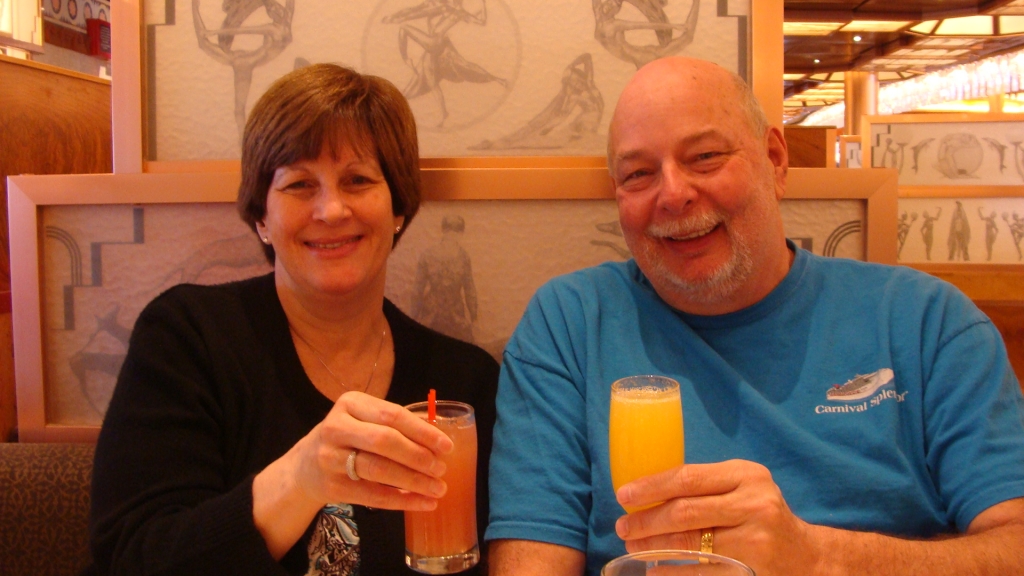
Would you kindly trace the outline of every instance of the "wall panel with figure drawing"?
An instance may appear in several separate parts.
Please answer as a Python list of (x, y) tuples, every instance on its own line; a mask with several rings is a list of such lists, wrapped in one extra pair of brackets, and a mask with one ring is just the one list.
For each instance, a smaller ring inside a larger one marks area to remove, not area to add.
[(603, 155), (608, 120), (623, 85), (641, 64), (665, 55), (682, 54), (710, 60), (749, 77), (750, 0), (460, 0), (382, 0), (351, 2), (332, 0), (145, 0), (149, 125), (148, 160), (238, 159), (239, 137), (247, 111), (275, 79), (307, 63), (335, 62), (390, 79), (408, 97), (417, 119), (423, 156)]
[[(138, 313), (159, 293), (178, 282), (221, 283), (269, 271), (256, 235), (239, 220), (233, 201), (241, 174), (228, 171), (185, 174), (22, 176), (10, 178), (12, 268), (19, 425), (24, 441), (85, 441), (94, 439), (114, 386)], [(534, 291), (551, 277), (608, 261), (629, 258), (610, 190), (599, 189), (584, 197), (573, 196), (531, 200), (462, 200), (449, 198), (450, 190), (438, 186), (463, 173), (432, 167), (424, 177), (426, 200), (389, 260), (386, 295), (410, 315), (440, 331), (480, 345), (498, 358)], [(819, 254), (894, 263), (895, 227), (889, 227), (895, 207), (895, 174), (891, 171), (792, 169), (788, 193), (781, 206), (786, 235), (799, 246)], [(488, 186), (502, 180), (529, 181), (537, 169), (502, 168), (474, 171), (476, 185)], [(560, 179), (558, 168), (543, 169), (539, 185)]]
[[(257, 237), (239, 219), (232, 203), (219, 203), (63, 205), (45, 206), (41, 214), (42, 242), (41, 330), (46, 386), (46, 413), (50, 423), (62, 426), (97, 426), (101, 421), (114, 386), (136, 318), (146, 304), (164, 290), (180, 282), (213, 284), (269, 272)], [(611, 260), (625, 260), (630, 256), (619, 227), (615, 202), (611, 200), (550, 200), (542, 201), (426, 201), (390, 259), (386, 295), (411, 316), (440, 331), (477, 344), (498, 358), (535, 289), (552, 277)], [(787, 233), (797, 244), (819, 254), (864, 259), (865, 202), (857, 200), (808, 199), (782, 202)]]
[(871, 166), (897, 169), (899, 176), (900, 197), (898, 213), (898, 260), (907, 264), (992, 264), (1015, 265), (1024, 262), (1024, 121), (1011, 115), (908, 115), (868, 118), (870, 136), (865, 143)]

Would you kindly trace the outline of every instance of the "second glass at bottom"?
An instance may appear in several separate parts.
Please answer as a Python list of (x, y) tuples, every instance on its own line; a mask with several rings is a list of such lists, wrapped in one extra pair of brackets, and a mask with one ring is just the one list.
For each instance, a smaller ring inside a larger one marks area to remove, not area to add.
[[(406, 564), (415, 571), (428, 574), (452, 574), (476, 566), (480, 557), (478, 540), (476, 506), (477, 432), (473, 408), (467, 404), (450, 401), (436, 401), (436, 426), (453, 440), (454, 450), (441, 458), (448, 466), (443, 479), (447, 484), (447, 493), (439, 499), (437, 509), (427, 512), (405, 512)], [(419, 402), (405, 407), (416, 415), (427, 419), (427, 402)]]
[(616, 558), (605, 565), (601, 572), (601, 576), (755, 576), (754, 571), (739, 561), (720, 555), (684, 550), (655, 550), (629, 554)]

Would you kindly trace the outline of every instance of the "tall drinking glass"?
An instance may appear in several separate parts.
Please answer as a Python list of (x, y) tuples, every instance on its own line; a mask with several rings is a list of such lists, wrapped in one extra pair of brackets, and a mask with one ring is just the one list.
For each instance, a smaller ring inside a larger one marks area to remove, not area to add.
[[(444, 478), (448, 488), (435, 510), (427, 512), (405, 511), (406, 563), (413, 570), (428, 574), (449, 574), (465, 570), (477, 565), (480, 555), (478, 542), (476, 506), (477, 433), (473, 408), (467, 404), (450, 401), (436, 401), (436, 426), (454, 442), (453, 452), (441, 457), (447, 467)], [(417, 416), (427, 419), (427, 401), (405, 406)]]
[[(609, 420), (609, 446), (612, 483), (615, 490), (634, 480), (679, 466), (684, 462), (684, 435), (679, 383), (669, 377), (650, 375), (640, 375), (620, 379), (612, 383)], [(633, 512), (642, 508), (626, 507), (627, 512)]]
[(755, 576), (754, 571), (743, 563), (730, 558), (714, 554), (680, 550), (656, 550), (630, 554), (614, 559), (603, 567), (600, 576)]

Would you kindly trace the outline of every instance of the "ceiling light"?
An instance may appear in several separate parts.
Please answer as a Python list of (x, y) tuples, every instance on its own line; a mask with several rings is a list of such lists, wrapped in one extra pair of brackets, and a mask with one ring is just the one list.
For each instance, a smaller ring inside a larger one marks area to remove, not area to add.
[(860, 42), (862, 39), (863, 38), (859, 35), (855, 35), (853, 38), (853, 41), (856, 42)]
[(826, 36), (837, 30), (844, 25), (842, 22), (783, 22), (783, 33), (787, 36)]
[(815, 64), (819, 64), (820, 63), (820, 59), (815, 58), (814, 61)]
[(942, 20), (932, 34), (947, 36), (988, 36), (996, 33), (992, 16), (966, 16), (968, 17), (953, 18)]
[(843, 26), (840, 30), (846, 32), (893, 32), (901, 30), (913, 23), (908, 21), (885, 21), (863, 20), (854, 20)]
[(972, 16), (926, 21), (912, 27), (909, 31), (916, 34), (928, 36), (943, 36), (976, 37), (1003, 36), (1024, 34), (1024, 16), (1016, 15), (978, 15)]

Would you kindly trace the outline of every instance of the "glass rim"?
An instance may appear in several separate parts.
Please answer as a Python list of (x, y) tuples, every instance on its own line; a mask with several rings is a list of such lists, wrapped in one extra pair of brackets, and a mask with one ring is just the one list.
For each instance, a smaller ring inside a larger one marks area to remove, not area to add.
[(615, 558), (606, 563), (602, 568), (601, 575), (604, 576), (606, 568), (616, 566), (631, 561), (645, 561), (668, 560), (675, 558), (696, 560), (699, 564), (701, 560), (731, 566), (743, 570), (751, 576), (755, 576), (753, 569), (738, 560), (718, 554), (690, 550), (674, 549), (660, 549), (629, 553)]
[[(437, 400), (435, 404), (438, 410), (444, 409), (456, 412), (443, 415), (442, 417), (456, 419), (472, 416), (475, 418), (475, 411), (472, 405), (462, 402), (450, 400)], [(427, 409), (428, 401), (420, 401), (403, 407), (411, 412), (425, 412)]]
[(620, 378), (614, 381), (611, 386), (611, 391), (621, 390), (625, 390), (647, 386), (661, 386), (665, 392), (681, 388), (679, 382), (675, 379), (669, 376), (650, 374), (639, 374)]

